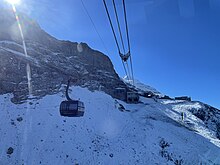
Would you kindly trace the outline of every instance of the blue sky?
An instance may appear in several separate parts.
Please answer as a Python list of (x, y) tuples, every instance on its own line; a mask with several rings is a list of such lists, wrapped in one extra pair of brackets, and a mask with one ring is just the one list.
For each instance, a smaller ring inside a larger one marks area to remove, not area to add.
[[(173, 97), (176, 96), (186, 95), (191, 96), (193, 100), (199, 100), (214, 106), (220, 109), (220, 78), (219, 74), (220, 68), (220, 0), (125, 0), (127, 4), (128, 19), (135, 78), (154, 87), (163, 93)], [(82, 5), (81, 0), (37, 0), (22, 0), (21, 4), (17, 6), (17, 9), (26, 13), (36, 20), (44, 30), (58, 39), (82, 42), (86, 42), (94, 49), (102, 51), (110, 57), (116, 70), (120, 76), (124, 76), (124, 72), (103, 5), (102, 0), (83, 0), (87, 9), (95, 24), (107, 48), (107, 51), (104, 47), (92, 25)], [(110, 13), (113, 14), (111, 0), (106, 0), (110, 9)], [(121, 0), (116, 0), (119, 11), (122, 11)], [(122, 12), (119, 16), (123, 23)]]

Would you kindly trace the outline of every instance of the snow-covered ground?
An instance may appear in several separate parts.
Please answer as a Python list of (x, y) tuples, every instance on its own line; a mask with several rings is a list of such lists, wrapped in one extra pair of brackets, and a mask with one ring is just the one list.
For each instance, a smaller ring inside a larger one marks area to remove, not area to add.
[[(200, 164), (220, 164), (220, 141), (216, 139), (212, 132), (206, 129), (202, 121), (192, 114), (187, 112), (185, 121), (181, 121), (181, 111), (183, 108), (177, 103), (144, 98), (141, 98), (142, 103), (136, 104), (129, 104), (119, 101), (128, 110), (123, 112), (118, 110), (114, 99), (105, 93), (96, 91), (92, 92), (84, 88), (78, 87), (72, 87), (72, 98), (79, 99), (84, 102), (86, 108), (84, 117), (75, 118), (61, 117), (59, 113), (59, 103), (65, 99), (63, 91), (56, 95), (47, 96), (39, 100), (30, 100), (24, 104), (16, 105), (10, 102), (11, 94), (0, 95), (0, 113), (1, 117), (0, 124), (0, 164), (21, 165), (22, 163), (29, 165), (35, 165), (40, 164), (45, 165), (52, 164), (50, 165), (97, 164), (112, 165), (118, 164), (127, 165), (142, 164), (146, 165), (157, 164), (184, 164), (189, 165)], [(7, 154), (9, 147), (13, 147), (13, 153)], [(186, 121), (191, 124), (186, 125)]]
[(143, 83), (140, 81), (136, 79), (134, 79), (134, 84), (132, 80), (128, 79), (128, 77), (126, 76), (123, 78), (121, 78), (122, 81), (129, 86), (131, 86), (135, 88), (137, 90), (143, 92), (151, 92), (156, 95), (161, 96), (165, 96), (159, 92), (159, 91), (152, 87)]

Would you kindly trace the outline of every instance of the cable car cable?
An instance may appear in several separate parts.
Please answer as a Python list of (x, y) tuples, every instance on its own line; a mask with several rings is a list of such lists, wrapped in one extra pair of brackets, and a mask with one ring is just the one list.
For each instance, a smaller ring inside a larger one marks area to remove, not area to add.
[(128, 74), (123, 60), (122, 61), (123, 67), (125, 71), (126, 75), (127, 77), (128, 75)]
[(124, 63), (126, 63), (128, 71), (128, 76), (129, 76), (128, 78), (130, 81), (131, 77), (129, 66), (127, 61)]
[(106, 4), (105, 0), (103, 0), (103, 1), (107, 15), (109, 20), (110, 24), (114, 37), (116, 44), (119, 52), (120, 54), (120, 49), (117, 39), (113, 26), (109, 12)]
[[(104, 5), (108, 18), (110, 24), (114, 37), (117, 47), (119, 54), (121, 54), (119, 45), (117, 39), (114, 29), (111, 19), (107, 6), (106, 2), (107, 1), (103, 0)], [(125, 66), (123, 60), (122, 61), (123, 66), (126, 76), (128, 75), (128, 74)]]
[(130, 42), (129, 37), (128, 28), (127, 17), (126, 12), (125, 1), (123, 0), (123, 6), (124, 12), (124, 16), (126, 28), (127, 39), (128, 43), (128, 48), (130, 52)]
[(131, 53), (130, 46), (130, 42), (128, 29), (127, 16), (126, 11), (125, 0), (123, 0), (123, 3), (124, 15), (126, 27), (126, 31), (128, 44), (128, 47), (130, 55), (130, 61), (132, 76), (133, 84), (134, 86), (134, 78), (133, 67), (131, 54), (130, 51)]
[(120, 25), (119, 21), (116, 7), (115, 2), (116, 1), (112, 0), (114, 8), (114, 10), (116, 18), (118, 28), (119, 32), (122, 45), (124, 53), (125, 55), (125, 48), (122, 36)]
[(81, 0), (82, 5), (84, 9), (92, 24), (94, 28), (102, 43), (108, 55), (110, 54), (101, 36), (96, 27), (94, 22), (87, 9), (83, 1), (84, 0)]
[[(87, 9), (84, 2), (82, 1), (84, 0), (81, 0), (82, 5), (84, 9), (92, 24), (102, 43), (105, 49), (109, 56), (109, 54), (110, 54), (101, 36), (96, 27), (94, 22)], [(119, 54), (120, 52), (120, 50), (118, 42), (115, 34), (114, 29), (112, 25), (111, 19), (108, 11), (106, 3), (104, 2), (108, 16), (111, 26), (113, 33), (115, 38), (116, 44), (118, 48)], [(122, 61), (123, 67), (126, 75), (128, 75), (126, 68), (123, 62), (123, 59)], [(124, 44), (123, 42), (123, 44), (123, 47), (125, 53)]]
[[(120, 25), (118, 15), (116, 6), (115, 1), (116, 0), (112, 0), (114, 8), (114, 10), (116, 18), (118, 29), (120, 36), (122, 46), (124, 54), (123, 56), (125, 56), (125, 48), (123, 39)], [(129, 80), (131, 78), (131, 76), (128, 64), (127, 63), (127, 62), (122, 60), (124, 66), (124, 61), (127, 67), (127, 68), (126, 74)]]

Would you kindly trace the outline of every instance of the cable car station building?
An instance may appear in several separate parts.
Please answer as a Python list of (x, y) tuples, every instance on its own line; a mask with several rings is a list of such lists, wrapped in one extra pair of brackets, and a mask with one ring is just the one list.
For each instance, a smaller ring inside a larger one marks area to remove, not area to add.
[(131, 104), (132, 103), (138, 103), (139, 101), (139, 94), (136, 92), (128, 90), (130, 89), (122, 88), (116, 88), (114, 94), (114, 96), (118, 99), (126, 102)]

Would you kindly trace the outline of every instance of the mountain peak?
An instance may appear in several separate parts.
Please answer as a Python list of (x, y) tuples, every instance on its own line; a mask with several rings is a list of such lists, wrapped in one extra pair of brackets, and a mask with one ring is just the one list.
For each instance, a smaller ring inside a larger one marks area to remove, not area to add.
[(6, 9), (2, 9), (0, 12), (0, 20), (1, 24), (0, 31), (0, 40), (6, 40), (15, 41), (19, 43), (22, 43), (21, 35), (19, 29), (18, 24), (20, 24), (23, 34), (25, 40), (28, 41), (36, 42), (40, 42), (43, 44), (47, 44), (51, 42), (57, 42), (57, 40), (53, 37), (47, 33), (43, 30), (41, 28), (38, 23), (29, 17), (25, 14), (20, 12), (17, 12), (19, 23), (16, 19), (15, 13), (11, 10)]

